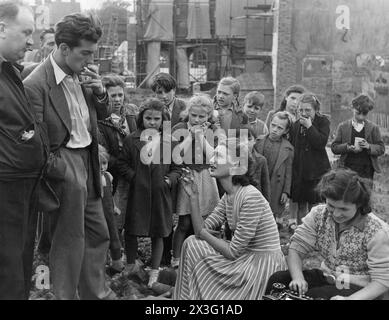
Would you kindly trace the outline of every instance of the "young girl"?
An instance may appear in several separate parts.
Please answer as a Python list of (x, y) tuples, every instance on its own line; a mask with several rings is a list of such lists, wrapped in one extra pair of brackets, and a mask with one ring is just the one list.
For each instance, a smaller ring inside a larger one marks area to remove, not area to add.
[(262, 155), (266, 158), (268, 166), (271, 187), (270, 198), (270, 205), (276, 220), (279, 229), (282, 228), (283, 222), (282, 215), (285, 209), (285, 205), (289, 198), (292, 178), (292, 167), (294, 152), (294, 148), (286, 138), (286, 135), (289, 131), (292, 125), (292, 117), (288, 112), (282, 111), (274, 114), (270, 124), (270, 133), (264, 137), (256, 141), (254, 148), (254, 154), (258, 153)]
[(297, 224), (301, 223), (301, 218), (305, 216), (313, 205), (321, 201), (315, 189), (322, 176), (330, 169), (330, 164), (326, 149), (327, 144), (330, 132), (330, 122), (327, 117), (320, 114), (320, 102), (314, 94), (310, 93), (305, 93), (299, 98), (298, 109), (298, 120), (293, 123), (290, 134), (291, 142), (294, 147), (294, 154), (292, 175), (291, 202), (289, 206), (291, 218), (295, 219), (290, 226), (291, 233)]
[(270, 127), (270, 123), (273, 116), (276, 112), (281, 111), (285, 111), (289, 112), (292, 116), (293, 120), (293, 122), (296, 121), (297, 115), (297, 109), (298, 101), (302, 94), (307, 91), (303, 86), (299, 85), (293, 85), (286, 89), (286, 90), (282, 101), (278, 110), (273, 110), (269, 111), (268, 115), (265, 122), (268, 128)]
[[(125, 248), (130, 271), (137, 268), (135, 262), (138, 248), (137, 237), (151, 237), (152, 247), (151, 258), (152, 270), (150, 271), (149, 286), (158, 280), (159, 268), (163, 251), (163, 238), (168, 236), (172, 229), (172, 216), (171, 189), (180, 175), (180, 170), (173, 164), (165, 164), (162, 152), (170, 147), (170, 143), (165, 140), (162, 131), (162, 122), (170, 117), (164, 112), (165, 107), (157, 98), (146, 101), (141, 107), (137, 122), (138, 130), (126, 138), (118, 162), (120, 174), (126, 178), (130, 185), (128, 196), (128, 201), (125, 224)], [(146, 132), (151, 142), (146, 143), (143, 138)], [(163, 146), (166, 142), (169, 146)]]
[(248, 117), (249, 125), (249, 129), (255, 140), (256, 139), (265, 136), (268, 132), (268, 128), (265, 123), (258, 118), (264, 104), (265, 100), (265, 96), (257, 91), (252, 91), (247, 94), (244, 99), (243, 111)]
[[(298, 226), (292, 238), (287, 259), (289, 271), (279, 272), (273, 275), (269, 280), (266, 292), (270, 292), (274, 283), (281, 283), (298, 292), (316, 298), (340, 300), (369, 300), (378, 298), (389, 291), (389, 226), (372, 212), (370, 206), (370, 192), (367, 181), (348, 169), (341, 168), (331, 171), (324, 175), (318, 187), (318, 191), (327, 204), (315, 206), (303, 220), (303, 224)], [(318, 251), (323, 259), (320, 269), (302, 270), (302, 261), (306, 255), (314, 251)]]
[[(209, 173), (209, 165), (206, 160), (206, 148), (199, 153), (196, 149), (196, 142), (200, 147), (204, 141), (199, 141), (196, 137), (197, 130), (203, 132), (209, 129), (217, 129), (210, 124), (213, 113), (213, 108), (211, 99), (204, 95), (199, 95), (191, 98), (189, 102), (188, 113), (188, 119), (184, 122), (179, 123), (173, 128), (173, 132), (180, 129), (188, 130), (189, 133), (185, 139), (181, 142), (180, 146), (184, 155), (189, 153), (190, 156), (183, 160), (187, 170), (191, 171), (199, 190), (199, 202), (200, 214), (205, 219), (209, 213), (213, 211), (219, 200), (218, 191), (216, 181)], [(173, 236), (173, 255), (171, 263), (172, 267), (178, 267), (183, 242), (190, 233), (192, 227), (190, 213), (191, 213), (190, 200), (188, 195), (184, 190), (181, 182), (178, 189), (177, 204), (177, 213), (179, 216), (179, 221)]]
[(115, 214), (120, 213), (117, 207), (116, 208), (112, 194), (113, 190), (113, 176), (107, 171), (109, 160), (109, 155), (106, 149), (101, 145), (99, 145), (99, 159), (101, 168), (102, 190), (103, 198), (102, 198), (104, 214), (106, 219), (110, 237), (110, 253), (112, 261), (110, 266), (107, 270), (107, 273), (111, 276), (122, 271), (125, 268), (121, 259), (121, 248), (122, 248), (119, 234), (119, 230), (116, 221)]

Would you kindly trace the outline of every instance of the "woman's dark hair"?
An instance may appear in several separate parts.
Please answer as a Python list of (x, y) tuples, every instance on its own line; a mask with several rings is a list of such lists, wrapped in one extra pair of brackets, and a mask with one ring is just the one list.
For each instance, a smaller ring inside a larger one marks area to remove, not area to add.
[(153, 92), (155, 92), (160, 88), (164, 89), (166, 92), (170, 92), (171, 90), (176, 89), (176, 80), (170, 74), (166, 73), (157, 73), (152, 79), (151, 84), (151, 88)]
[(313, 108), (316, 112), (319, 112), (321, 103), (315, 94), (308, 92), (306, 92), (301, 95), (299, 99), (299, 105), (302, 103), (309, 103)]
[[(253, 174), (253, 168), (254, 162), (252, 157), (249, 151), (248, 144), (248, 139), (242, 140), (238, 138), (229, 138), (219, 144), (227, 147), (227, 154), (230, 159), (236, 160), (240, 161), (240, 165), (242, 169), (246, 169), (244, 173), (237, 175), (232, 175), (232, 184), (237, 185), (246, 186), (254, 183)], [(246, 163), (241, 163), (242, 157)], [(247, 167), (243, 166), (247, 163)]]
[(285, 111), (287, 103), (286, 99), (289, 95), (293, 93), (297, 93), (302, 94), (307, 91), (306, 88), (300, 85), (292, 85), (285, 90), (282, 102), (281, 101), (280, 108), (276, 111)]
[(55, 37), (56, 45), (58, 46), (62, 43), (66, 44), (72, 49), (80, 45), (80, 41), (83, 40), (89, 41), (94, 43), (98, 42), (102, 35), (102, 31), (100, 22), (94, 16), (89, 16), (89, 17), (79, 13), (68, 15), (55, 25)]
[[(154, 98), (150, 99), (149, 99), (142, 103), (141, 108), (140, 106), (139, 113), (137, 119), (137, 126), (138, 130), (145, 130), (144, 124), (143, 121), (143, 117), (144, 113), (148, 110), (152, 110), (161, 112), (162, 116), (162, 122), (164, 121), (168, 121), (170, 118), (168, 113), (164, 105), (160, 100)], [(161, 131), (162, 129), (162, 125), (160, 129)]]
[(371, 98), (371, 97), (365, 94), (361, 94), (352, 100), (352, 107), (360, 113), (365, 115), (369, 112), (374, 108), (374, 102)]
[(361, 214), (364, 215), (371, 212), (370, 202), (371, 192), (368, 179), (361, 178), (357, 173), (349, 169), (342, 168), (332, 170), (323, 176), (316, 189), (322, 198), (328, 198), (335, 201), (344, 201), (344, 202), (356, 204)]

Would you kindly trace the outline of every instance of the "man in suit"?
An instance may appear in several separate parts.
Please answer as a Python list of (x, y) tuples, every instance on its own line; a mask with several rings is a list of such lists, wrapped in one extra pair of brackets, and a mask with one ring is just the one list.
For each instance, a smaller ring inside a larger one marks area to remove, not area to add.
[[(37, 113), (38, 119), (47, 124), (49, 136), (51, 153), (48, 172), (46, 178), (58, 196), (60, 204), (58, 209), (50, 213), (54, 228), (51, 248), (49, 256), (51, 277), (54, 293), (57, 299), (113, 299), (116, 295), (106, 286), (105, 275), (105, 264), (109, 241), (109, 234), (102, 207), (100, 170), (98, 155), (97, 121), (98, 115), (102, 118), (107, 116), (108, 98), (100, 77), (91, 65), (102, 31), (93, 18), (78, 14), (73, 14), (64, 17), (56, 26), (55, 34), (56, 50), (24, 81), (27, 93)], [(83, 80), (79, 80), (79, 74), (83, 74)]]
[(13, 0), (0, 2), (0, 166), (0, 300), (7, 299), (15, 300), (28, 299), (31, 283), (31, 277), (37, 213), (37, 186), (47, 158), (47, 137), (43, 128), (38, 122), (25, 94), (20, 73), (23, 68), (15, 63), (23, 58), (27, 50), (31, 49), (33, 44), (32, 35), (34, 28), (34, 20), (32, 10), (21, 2)]

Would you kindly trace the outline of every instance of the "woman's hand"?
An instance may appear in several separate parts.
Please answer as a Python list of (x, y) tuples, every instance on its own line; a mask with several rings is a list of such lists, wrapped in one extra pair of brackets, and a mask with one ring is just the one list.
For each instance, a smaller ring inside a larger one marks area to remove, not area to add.
[(305, 280), (304, 278), (297, 278), (299, 279), (295, 279), (290, 282), (289, 287), (292, 290), (299, 293), (300, 296), (304, 295), (308, 290), (308, 284)]
[(192, 171), (191, 170), (187, 168), (183, 168), (183, 174), (180, 179), (182, 179), (181, 180), (184, 190), (188, 195), (190, 197), (197, 195), (199, 194), (198, 188), (194, 180), (194, 176)]

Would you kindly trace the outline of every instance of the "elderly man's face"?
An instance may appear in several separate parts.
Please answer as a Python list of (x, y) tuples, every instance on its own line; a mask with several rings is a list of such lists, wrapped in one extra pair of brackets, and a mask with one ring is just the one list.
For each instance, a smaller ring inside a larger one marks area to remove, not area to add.
[(33, 42), (32, 35), (34, 31), (34, 20), (32, 11), (28, 8), (24, 7), (19, 7), (19, 13), (13, 21), (6, 19), (0, 21), (0, 52), (6, 60), (11, 62), (15, 62), (24, 58), (26, 51), (32, 50)]

